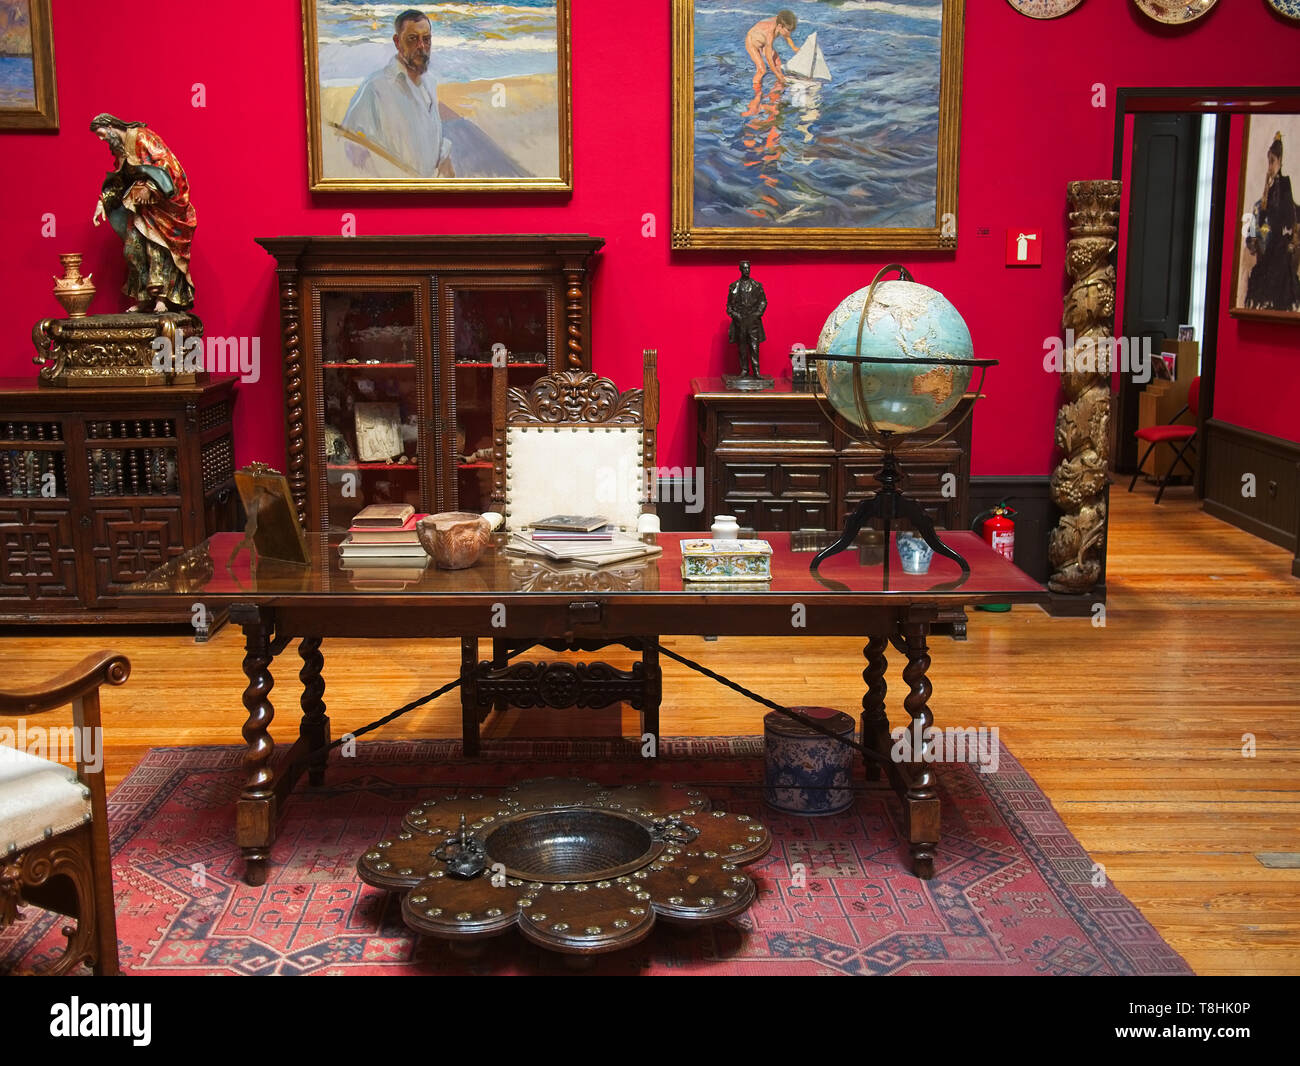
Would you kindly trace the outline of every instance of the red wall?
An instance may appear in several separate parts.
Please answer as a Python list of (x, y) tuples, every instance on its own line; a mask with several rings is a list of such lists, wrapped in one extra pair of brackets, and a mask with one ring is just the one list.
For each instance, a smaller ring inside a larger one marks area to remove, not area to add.
[[(575, 190), (571, 197), (309, 195), (307, 188), (300, 4), (286, 0), (233, 11), (225, 4), (185, 5), (183, 34), (140, 35), (140, 5), (119, 0), (54, 0), (54, 25), (62, 131), (53, 134), (0, 132), (0, 220), (8, 243), (0, 263), (0, 375), (30, 375), (30, 331), (35, 319), (60, 312), (50, 294), (59, 252), (82, 250), (100, 288), (93, 311), (119, 310), (120, 245), (110, 230), (88, 224), (109, 154), (86, 128), (97, 111), (146, 121), (163, 135), (186, 166), (200, 219), (193, 258), (200, 314), (213, 335), (261, 335), (264, 359), (279, 350), (273, 262), (252, 240), (261, 235), (340, 232), (340, 214), (355, 211), (359, 233), (494, 232), (589, 232), (607, 240), (597, 277), (593, 353), (596, 368), (624, 383), (638, 379), (641, 348), (659, 348), (663, 405), (659, 463), (673, 465), (695, 461), (689, 378), (731, 369), (723, 305), (739, 254), (670, 253), (670, 4), (631, 5), (573, 0), (572, 34)], [(1063, 19), (1043, 22), (1021, 17), (1004, 0), (968, 0), (957, 254), (852, 255), (755, 253), (749, 257), (769, 296), (763, 369), (775, 372), (792, 342), (811, 344), (838, 297), (868, 282), (877, 267), (898, 258), (953, 301), (969, 322), (978, 355), (998, 358), (975, 419), (974, 474), (1046, 474), (1051, 468), (1058, 381), (1042, 370), (1043, 339), (1060, 332), (1066, 181), (1111, 176), (1115, 89), (1122, 85), (1282, 84), (1295, 78), (1300, 26), (1274, 15), (1261, 0), (1226, 1), (1195, 25), (1172, 31), (1149, 22), (1126, 0), (1093, 0)], [(267, 368), (260, 382), (244, 389), (237, 417), (239, 461), (283, 462), (282, 393), (278, 375)], [(1277, 407), (1252, 418), (1227, 385), (1220, 416), (1265, 429), (1300, 408), (1294, 393), (1266, 390), (1249, 401)], [(1004, 230), (1013, 227), (1044, 231), (1043, 267), (1004, 269)], [(1238, 343), (1268, 348), (1248, 327), (1239, 328)], [(42, 214), (56, 216), (57, 237), (41, 237)], [(191, 106), (193, 83), (206, 86), (206, 108)], [(656, 215), (657, 236), (642, 237), (642, 215)], [(1094, 83), (1105, 86), (1105, 106), (1093, 107)]]
[[(1246, 117), (1232, 115), (1228, 164), (1226, 234), (1224, 248), (1213, 418), (1300, 443), (1300, 325), (1235, 318), (1229, 315), (1235, 283), (1234, 254), (1240, 226), (1239, 196), (1240, 191), (1242, 139)], [(1293, 153), (1289, 163), (1284, 163), (1283, 173), (1296, 174), (1298, 167)], [(1293, 185), (1300, 185), (1293, 176)]]

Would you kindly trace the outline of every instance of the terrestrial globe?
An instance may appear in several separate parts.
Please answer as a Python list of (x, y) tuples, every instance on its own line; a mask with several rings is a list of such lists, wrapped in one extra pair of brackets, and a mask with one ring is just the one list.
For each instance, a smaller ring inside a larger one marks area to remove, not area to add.
[[(929, 428), (952, 413), (970, 387), (975, 368), (981, 370), (976, 395), (982, 390), (984, 372), (997, 360), (975, 358), (969, 330), (955, 307), (940, 292), (915, 282), (907, 270), (896, 264), (883, 268), (870, 284), (842, 300), (825, 322), (814, 354), (818, 399), (827, 402), (840, 417), (841, 428), (851, 437), (880, 448), (884, 453), (878, 494), (861, 502), (849, 518), (842, 537), (812, 560), (813, 570), (826, 558), (848, 546), (868, 518), (881, 518), (887, 534), (893, 518), (907, 518), (932, 548), (969, 569), (964, 560), (941, 543), (920, 503), (896, 491), (902, 476), (894, 456), (908, 435)], [(915, 447), (929, 447), (947, 438), (961, 425), (960, 419), (939, 436)], [(888, 273), (897, 271), (898, 279), (884, 280)]]
[[(969, 330), (955, 307), (938, 291), (915, 282), (902, 266), (890, 266), (881, 271), (872, 283), (843, 299), (825, 321), (814, 356), (821, 393), (840, 415), (875, 439), (881, 434), (910, 434), (931, 426), (954, 410), (969, 387), (974, 369), (995, 364), (995, 360), (975, 360)], [(901, 272), (898, 280), (880, 280), (891, 269)]]

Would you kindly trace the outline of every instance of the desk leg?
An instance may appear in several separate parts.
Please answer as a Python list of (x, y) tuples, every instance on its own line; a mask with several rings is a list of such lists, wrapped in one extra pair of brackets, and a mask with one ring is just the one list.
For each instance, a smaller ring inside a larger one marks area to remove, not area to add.
[(925, 760), (928, 746), (924, 739), (934, 720), (928, 704), (932, 689), (927, 673), (931, 661), (927, 645), (927, 622), (905, 622), (902, 626), (908, 660), (903, 672), (903, 679), (910, 689), (903, 704), (911, 719), (909, 727), (914, 739), (911, 754), (910, 779), (903, 800), (907, 813), (909, 839), (914, 874), (927, 880), (933, 876), (935, 852), (939, 837), (939, 805), (931, 763)]
[(662, 681), (658, 650), (657, 637), (643, 638), (642, 664), (645, 681), (645, 701), (641, 713), (642, 735), (650, 734), (654, 739), (653, 749), (657, 756), (660, 728), (659, 718), (662, 695)]
[(480, 721), (476, 704), (476, 688), (478, 657), (478, 637), (461, 637), (462, 659), (460, 675), (461, 680), (462, 726), (463, 753), (465, 757), (477, 757), (480, 753)]
[(236, 841), (240, 846), (246, 862), (245, 881), (251, 885), (260, 885), (266, 882), (270, 845), (274, 838), (276, 800), (270, 761), (275, 745), (268, 731), (274, 717), (274, 708), (268, 696), (274, 683), (270, 670), (273, 657), (270, 645), (271, 622), (263, 618), (243, 625), (246, 648), (243, 669), (248, 681), (241, 700), (249, 715), (242, 729), (247, 748), (244, 761), (248, 776), (236, 808)]
[(323, 640), (319, 637), (303, 637), (299, 645), (299, 654), (303, 662), (299, 677), (303, 687), (301, 699), (302, 718), (300, 723), (299, 734), (310, 756), (308, 767), (309, 783), (313, 786), (323, 785), (328, 755), (327, 747), (330, 742), (330, 724), (322, 697), (326, 685), (322, 677), (323, 657), (320, 648)]
[[(861, 674), (868, 687), (862, 701), (861, 738), (863, 745), (884, 753), (890, 750), (889, 726), (885, 706), (887, 684), (885, 680), (887, 662), (884, 652), (888, 645), (888, 638), (884, 636), (871, 636), (863, 651), (868, 665)], [(867, 780), (874, 781), (880, 778), (881, 766), (873, 759), (864, 759)]]

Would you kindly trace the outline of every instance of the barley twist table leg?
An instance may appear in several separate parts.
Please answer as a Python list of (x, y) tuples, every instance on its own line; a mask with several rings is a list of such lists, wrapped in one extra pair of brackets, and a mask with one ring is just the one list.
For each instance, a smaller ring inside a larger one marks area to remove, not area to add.
[(299, 645), (299, 654), (303, 662), (299, 677), (303, 687), (301, 702), (302, 716), (299, 732), (309, 753), (308, 771), (309, 783), (315, 787), (323, 784), (328, 755), (327, 748), (330, 742), (330, 724), (322, 697), (326, 685), (322, 677), (323, 656), (320, 650), (322, 642), (321, 637), (303, 637)]
[(902, 678), (909, 688), (903, 704), (910, 718), (910, 783), (903, 798), (908, 817), (908, 831), (914, 874), (927, 879), (933, 876), (935, 853), (939, 837), (939, 806), (927, 734), (934, 723), (929, 704), (932, 687), (927, 674), (931, 662), (927, 644), (928, 623), (923, 622), (905, 622), (902, 627), (908, 659)]
[(274, 682), (270, 669), (273, 657), (270, 644), (272, 621), (260, 615), (257, 620), (243, 623), (246, 650), (242, 666), (248, 682), (243, 694), (243, 704), (249, 715), (241, 731), (247, 746), (244, 762), (248, 775), (236, 808), (236, 838), (246, 861), (246, 881), (253, 885), (265, 884), (270, 846), (274, 838), (275, 806), (271, 760), (275, 745), (268, 732), (274, 717), (274, 708), (269, 697)]
[[(868, 688), (862, 700), (861, 739), (864, 746), (873, 747), (879, 751), (887, 751), (889, 747), (888, 736), (889, 728), (885, 705), (887, 685), (885, 679), (887, 661), (884, 652), (888, 645), (888, 638), (884, 636), (871, 636), (864, 650), (867, 666), (861, 675)], [(878, 780), (881, 773), (881, 766), (868, 757), (865, 761), (866, 778), (871, 781)]]

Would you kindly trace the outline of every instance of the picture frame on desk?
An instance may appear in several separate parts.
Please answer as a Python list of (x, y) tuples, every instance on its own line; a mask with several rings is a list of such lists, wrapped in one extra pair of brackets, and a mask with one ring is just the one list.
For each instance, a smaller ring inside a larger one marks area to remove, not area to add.
[(4, 71), (0, 83), (0, 129), (58, 129), (59, 125), (51, 11), (51, 0), (0, 0), (0, 15), (6, 16), (6, 38), (0, 40), (0, 68)]
[(730, 0), (673, 0), (673, 249), (955, 249), (964, 0), (941, 0), (921, 11), (888, 4), (796, 5), (803, 14), (797, 16), (775, 4)]
[(1233, 285), (1229, 314), (1236, 318), (1300, 324), (1300, 210), (1295, 199), (1297, 192), (1290, 173), (1300, 146), (1300, 114), (1261, 113), (1241, 117), (1241, 165), (1237, 215), (1227, 224), (1235, 226)]
[(286, 477), (263, 463), (254, 463), (235, 471), (234, 480), (247, 517), (244, 543), (250, 543), (260, 557), (309, 566), (311, 559), (304, 530), (298, 518)]
[[(569, 0), (520, 0), (507, 8), (490, 4), (436, 3), (410, 9), (423, 12), (426, 18), (395, 23), (405, 12), (400, 5), (373, 9), (368, 17), (351, 0), (302, 0), (310, 187), (312, 192), (507, 192), (572, 190)], [(412, 91), (431, 101), (430, 116), (411, 107)]]

